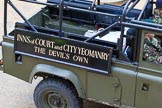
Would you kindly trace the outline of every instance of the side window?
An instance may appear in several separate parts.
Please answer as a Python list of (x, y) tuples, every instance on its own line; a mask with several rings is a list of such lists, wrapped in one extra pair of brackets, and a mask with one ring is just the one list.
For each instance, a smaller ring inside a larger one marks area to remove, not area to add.
[(144, 61), (158, 64), (162, 64), (162, 37), (150, 32), (145, 32), (145, 33), (144, 37), (145, 36), (144, 40), (143, 51), (143, 59)]

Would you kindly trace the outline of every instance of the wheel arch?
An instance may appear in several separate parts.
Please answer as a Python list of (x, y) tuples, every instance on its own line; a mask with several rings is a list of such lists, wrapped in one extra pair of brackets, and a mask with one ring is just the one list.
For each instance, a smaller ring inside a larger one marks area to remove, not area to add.
[(82, 86), (81, 82), (77, 76), (76, 74), (75, 74), (71, 71), (60, 68), (54, 66), (43, 64), (39, 64), (35, 66), (34, 67), (31, 73), (29, 78), (29, 82), (32, 83), (33, 78), (36, 74), (39, 75), (37, 74), (42, 73), (48, 75), (52, 75), (60, 77), (70, 81), (76, 89), (77, 93), (78, 93), (79, 97), (84, 98), (85, 98), (85, 94), (83, 89)]

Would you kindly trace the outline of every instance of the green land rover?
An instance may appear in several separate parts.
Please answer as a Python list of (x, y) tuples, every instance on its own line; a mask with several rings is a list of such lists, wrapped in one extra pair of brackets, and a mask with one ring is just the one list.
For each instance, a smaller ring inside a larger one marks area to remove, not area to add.
[[(2, 43), (3, 61), (3, 71), (18, 78), (31, 83), (34, 78), (41, 77), (44, 79), (36, 86), (34, 93), (34, 100), (37, 108), (79, 108), (83, 107), (83, 100), (89, 100), (117, 107), (155, 108), (162, 108), (162, 60), (162, 25), (147, 21), (151, 19), (154, 9), (155, 1), (151, 0), (146, 0), (141, 10), (133, 8), (138, 4), (140, 0), (129, 0), (124, 4), (119, 6), (105, 3), (100, 4), (100, 0), (95, 0), (91, 1), (87, 0), (49, 0), (45, 1), (39, 0), (25, 0), (21, 1), (45, 6), (41, 10), (28, 19), (24, 17), (25, 13), (21, 13), (12, 0), (5, 0), (4, 5), (4, 34)], [(7, 7), (11, 6), (25, 22), (23, 23), (17, 21), (13, 30), (9, 34), (7, 31), (7, 22), (9, 18), (7, 14)], [(35, 7), (29, 7), (30, 10)]]

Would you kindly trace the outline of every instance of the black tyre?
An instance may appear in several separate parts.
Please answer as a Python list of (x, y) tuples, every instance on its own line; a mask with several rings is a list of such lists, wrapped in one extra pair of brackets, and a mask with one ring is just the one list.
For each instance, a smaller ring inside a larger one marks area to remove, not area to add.
[(37, 108), (80, 108), (82, 107), (82, 103), (75, 92), (76, 91), (72, 89), (74, 89), (71, 85), (71, 84), (65, 82), (64, 84), (62, 80), (57, 80), (57, 81), (53, 79), (49, 78), (42, 80), (37, 86), (35, 89), (34, 94), (34, 98), (35, 104)]

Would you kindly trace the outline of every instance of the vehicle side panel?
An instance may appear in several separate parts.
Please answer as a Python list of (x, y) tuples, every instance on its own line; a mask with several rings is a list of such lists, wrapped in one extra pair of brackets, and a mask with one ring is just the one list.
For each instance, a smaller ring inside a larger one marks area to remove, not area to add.
[[(130, 106), (134, 106), (134, 101), (136, 78), (136, 67), (132, 66), (131, 64), (127, 64), (127, 66), (118, 62), (118, 63), (113, 62), (112, 70), (110, 71), (113, 73), (111, 73), (106, 76), (100, 75), (101, 74), (88, 73), (88, 89), (87, 94), (88, 98), (92, 98), (103, 101), (109, 102), (109, 104), (113, 104), (120, 105), (120, 104)], [(124, 66), (125, 68), (122, 67)]]
[[(145, 32), (147, 32), (149, 31), (142, 30), (144, 31), (142, 33), (140, 52), (139, 63), (137, 79), (136, 95), (135, 106), (138, 108), (161, 108), (162, 106), (162, 101), (161, 103), (162, 97), (162, 68), (161, 64), (148, 61), (147, 61), (143, 59), (144, 47)], [(158, 34), (158, 32), (150, 31), (149, 32), (151, 33), (153, 33), (157, 35), (161, 36), (161, 33)]]
[(143, 67), (139, 68), (139, 71), (137, 80), (136, 97), (136, 105), (134, 105), (138, 108), (161, 108), (162, 106), (162, 101), (161, 103), (162, 97), (162, 74), (159, 74), (157, 70), (155, 70), (151, 71), (145, 68), (141, 68)]
[(3, 58), (5, 62), (4, 63), (4, 72), (9, 74), (26, 81), (30, 82), (31, 73), (35, 66), (40, 64), (44, 64), (73, 72), (81, 83), (81, 88), (83, 91), (83, 95), (85, 92), (85, 97), (89, 98), (93, 98), (97, 100), (101, 100), (105, 102), (109, 102), (110, 104), (114, 104), (118, 105), (122, 104), (123, 105), (134, 106), (134, 101), (136, 77), (136, 69), (137, 67), (129, 63), (121, 63), (114, 60), (112, 64), (112, 66), (111, 73), (107, 75), (105, 74), (98, 74), (88, 70), (70, 66), (53, 62), (49, 62), (49, 61), (36, 58), (27, 56), (22, 56), (22, 62), (16, 62), (15, 59), (13, 40), (5, 38), (4, 37), (3, 48)]

